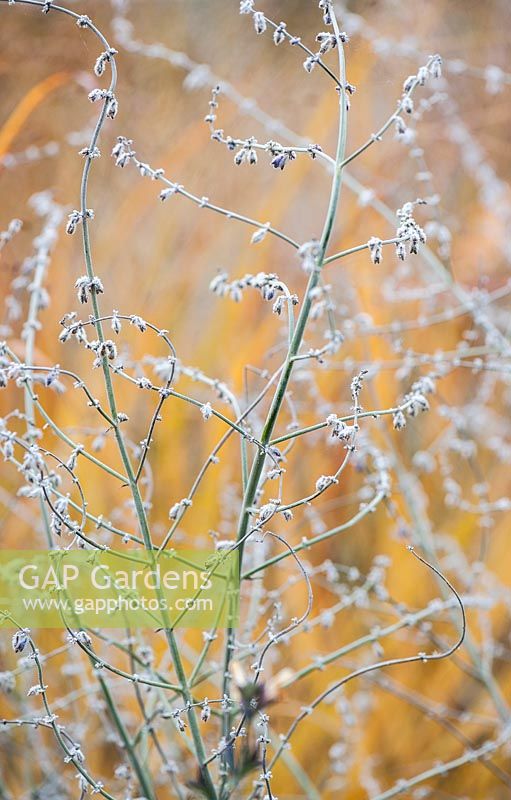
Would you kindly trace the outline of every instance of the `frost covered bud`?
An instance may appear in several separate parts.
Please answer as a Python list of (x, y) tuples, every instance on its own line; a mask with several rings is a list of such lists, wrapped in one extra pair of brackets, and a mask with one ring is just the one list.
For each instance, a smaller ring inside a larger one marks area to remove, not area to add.
[(405, 260), (406, 254), (406, 247), (404, 242), (402, 241), (401, 241), (396, 244), (396, 254), (398, 258), (399, 259), (403, 261)]
[(213, 411), (210, 403), (208, 401), (207, 403), (202, 405), (200, 409), (201, 414), (204, 420), (206, 421), (210, 419), (213, 414)]
[(68, 222), (66, 226), (66, 232), (72, 235), (75, 231), (78, 225), (85, 218), (94, 219), (94, 211), (91, 209), (86, 209), (85, 214), (77, 210), (73, 210), (68, 216)]
[(99, 100), (104, 99), (105, 99), (108, 93), (104, 90), (98, 89), (96, 88), (90, 92), (88, 96), (89, 100), (93, 103)]
[(12, 640), (12, 646), (15, 653), (22, 653), (28, 643), (29, 639), (29, 629), (24, 628), (19, 630), (13, 635)]
[(110, 62), (112, 56), (116, 55), (118, 51), (113, 48), (109, 48), (109, 49), (101, 53), (97, 59), (94, 68), (94, 72), (99, 78), (104, 72), (106, 64)]
[(105, 357), (110, 360), (114, 360), (117, 356), (117, 349), (115, 343), (111, 340), (105, 340), (98, 345), (97, 351), (98, 357)]
[(251, 243), (256, 244), (262, 241), (266, 236), (270, 227), (270, 223), (266, 223), (263, 227), (260, 228), (255, 231), (251, 238)]
[(442, 74), (442, 59), (437, 53), (433, 58), (429, 66), (429, 70), (431, 74), (434, 78), (440, 78)]
[(119, 334), (121, 330), (121, 320), (119, 319), (118, 312), (114, 310), (111, 322), (111, 327), (114, 332), (114, 333)]
[[(316, 35), (316, 40), (320, 45), (319, 54), (321, 55), (325, 54), (337, 46), (337, 41), (336, 37), (333, 33), (327, 32), (323, 32)], [(347, 38), (345, 34), (343, 35)]]
[(318, 62), (319, 60), (319, 56), (315, 55), (311, 55), (313, 56), (309, 56), (303, 63), (303, 66), (306, 72), (310, 74)]
[(201, 709), (201, 720), (206, 723), (209, 719), (211, 715), (211, 709), (209, 705), (208, 706), (208, 701), (206, 697), (205, 699)]
[(117, 139), (117, 144), (113, 147), (111, 155), (115, 158), (115, 165), (123, 168), (135, 156), (135, 152), (131, 147), (133, 141), (120, 135)]
[(354, 432), (353, 426), (349, 426), (340, 418), (334, 414), (330, 414), (326, 419), (326, 425), (332, 429), (332, 437), (340, 439), (340, 440), (349, 441)]
[(411, 401), (408, 407), (408, 414), (413, 417), (418, 415), (420, 413), (429, 410), (429, 402), (425, 396), (421, 392), (417, 392), (411, 397)]
[(258, 524), (264, 523), (274, 516), (277, 510), (279, 505), (278, 501), (273, 500), (270, 501), (259, 509), (258, 520)]
[(407, 131), (407, 127), (405, 123), (401, 117), (397, 116), (394, 120), (396, 136), (401, 137), (405, 136)]
[(227, 284), (228, 274), (225, 272), (219, 272), (211, 281), (209, 285), (209, 289), (215, 294), (222, 296), (226, 295), (227, 289)]
[(393, 425), (394, 429), (398, 430), (402, 430), (406, 425), (406, 419), (402, 411), (399, 410), (394, 413), (393, 418)]
[(92, 278), (85, 276), (81, 276), (75, 283), (75, 287), (77, 290), (77, 296), (80, 303), (84, 304), (88, 302), (88, 294), (92, 295), (94, 292), (97, 294), (103, 293), (104, 289), (100, 278), (96, 276)]
[(331, 476), (322, 475), (316, 482), (316, 491), (321, 492), (325, 491), (331, 485), (338, 482), (335, 476)]
[(279, 153), (272, 159), (271, 164), (275, 169), (283, 170), (287, 163), (292, 160), (296, 159), (296, 154), (291, 150)]
[(78, 154), (86, 158), (92, 159), (99, 158), (101, 154), (99, 148), (95, 147), (92, 148), (86, 147), (81, 149)]
[(417, 80), (420, 86), (424, 86), (425, 85), (430, 73), (427, 67), (423, 66), (418, 70), (417, 75)]
[(274, 43), (278, 46), (285, 40), (286, 36), (285, 29), (286, 31), (286, 24), (281, 21), (275, 30), (273, 35), (273, 39)]
[(367, 244), (369, 249), (372, 262), (376, 265), (380, 264), (382, 260), (382, 255), (383, 245), (382, 240), (376, 237), (371, 237)]
[(66, 228), (66, 232), (71, 235), (75, 232), (77, 226), (81, 220), (81, 213), (76, 210), (69, 214), (68, 221)]
[(92, 645), (92, 641), (90, 637), (86, 631), (81, 630), (79, 631), (73, 632), (68, 635), (68, 641), (75, 643), (79, 643), (85, 646), (89, 647)]
[(412, 100), (409, 96), (405, 96), (402, 100), (400, 104), (400, 108), (408, 114), (412, 114), (412, 113), (414, 109), (414, 105)]
[(253, 20), (255, 29), (257, 34), (261, 34), (265, 32), (267, 28), (266, 18), (262, 12), (255, 12), (253, 16)]
[(318, 6), (323, 12), (323, 21), (325, 25), (332, 25), (332, 19), (330, 5), (330, 0), (319, 0)]
[(106, 114), (108, 118), (113, 119), (117, 116), (118, 110), (118, 103), (117, 98), (112, 93), (108, 100)]
[(178, 193), (181, 187), (177, 184), (173, 184), (160, 192), (159, 197), (162, 202), (164, 202), (170, 196), (174, 194)]
[(144, 319), (137, 315), (130, 315), (130, 324), (136, 327), (140, 332), (144, 333), (147, 329), (147, 323)]

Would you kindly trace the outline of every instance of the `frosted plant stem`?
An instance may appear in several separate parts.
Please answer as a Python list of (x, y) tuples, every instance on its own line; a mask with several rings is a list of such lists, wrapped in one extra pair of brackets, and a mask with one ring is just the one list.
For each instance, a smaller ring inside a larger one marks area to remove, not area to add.
[[(287, 356), (268, 414), (260, 439), (264, 447), (269, 444), (290, 380), (295, 358), (300, 350), (312, 305), (312, 294), (319, 282), (325, 256), (336, 218), (342, 183), (343, 160), (345, 155), (347, 128), (347, 100), (345, 88), (346, 81), (344, 53), (335, 16), (332, 10), (332, 18), (338, 45), (340, 81), (341, 87), (339, 94), (339, 122), (335, 164), (329, 202), (315, 266), (310, 275), (302, 305), (288, 350)], [(243, 500), (238, 526), (237, 541), (242, 543), (239, 546), (239, 568), (241, 577), (243, 553), (243, 544), (247, 536), (250, 520), (250, 510), (254, 504), (265, 461), (265, 451), (259, 451), (254, 458)], [(229, 670), (234, 642), (234, 631), (230, 628), (227, 633), (224, 663), (223, 694), (229, 695), (230, 674)], [(228, 738), (230, 725), (230, 714), (227, 709), (224, 714), (223, 735)], [(224, 777), (221, 798), (226, 784)]]
[[(128, 480), (140, 529), (146, 550), (153, 551), (153, 546), (144, 505), (120, 427), (113, 385), (107, 359), (105, 356), (102, 360), (102, 368), (110, 413), (114, 423), (114, 434)], [(95, 275), (92, 262), (87, 211), (87, 193), (89, 176), (92, 162), (92, 155), (86, 155), (81, 182), (80, 197), (84, 259), (87, 275), (91, 282)], [(216, 800), (217, 795), (207, 766), (204, 766), (205, 756), (204, 746), (194, 711), (190, 709), (188, 713), (189, 724), (202, 777), (209, 797)], [(167, 640), (185, 699), (191, 698), (183, 666), (173, 631), (165, 629)], [(91, 154), (96, 147), (102, 127), (106, 119), (109, 99), (105, 99), (91, 138), (88, 150)], [(100, 320), (101, 314), (96, 290), (91, 290), (91, 300), (95, 320), (94, 324), (99, 342), (104, 342), (103, 326)], [(109, 62), (111, 70), (110, 95), (115, 92), (117, 73), (115, 58), (111, 57)], [(91, 21), (87, 20), (86, 25), (101, 41), (106, 50), (110, 50), (109, 43)], [(54, 11), (60, 11), (78, 20), (81, 16), (63, 7), (51, 5)], [(20, 0), (25, 4), (41, 7), (45, 4), (35, 0)]]

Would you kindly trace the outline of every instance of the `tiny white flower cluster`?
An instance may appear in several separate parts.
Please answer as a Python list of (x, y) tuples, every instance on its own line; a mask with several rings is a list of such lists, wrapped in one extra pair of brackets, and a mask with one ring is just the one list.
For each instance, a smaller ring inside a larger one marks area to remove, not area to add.
[(99, 277), (95, 276), (91, 278), (85, 275), (76, 280), (75, 287), (77, 290), (77, 296), (80, 303), (85, 304), (88, 302), (88, 297), (94, 294), (99, 294), (104, 292), (104, 287)]
[(87, 632), (83, 630), (79, 630), (77, 631), (72, 631), (68, 634), (67, 639), (70, 643), (76, 643), (81, 644), (87, 647), (91, 647), (92, 642), (91, 638)]
[(50, 525), (51, 529), (56, 536), (61, 536), (65, 525), (67, 528), (71, 523), (71, 518), (67, 512), (69, 501), (69, 496), (64, 496), (62, 497), (57, 497), (53, 504), (53, 512), (50, 521)]
[(258, 513), (257, 521), (258, 525), (262, 525), (268, 521), (277, 513), (280, 503), (279, 499), (272, 499), (267, 503), (259, 508)]
[(414, 110), (414, 104), (411, 96), (414, 90), (418, 86), (424, 86), (429, 77), (438, 78), (441, 76), (442, 59), (439, 55), (434, 55), (429, 58), (428, 63), (420, 68), (416, 74), (408, 76), (405, 80), (403, 86), (403, 92), (401, 97), (398, 101), (398, 107), (394, 119), (395, 130), (397, 137), (408, 143), (413, 140), (413, 132), (409, 131), (401, 115), (402, 112), (411, 116)]
[(84, 213), (75, 209), (68, 216), (68, 222), (66, 228), (66, 233), (72, 235), (75, 231), (78, 225), (85, 219), (94, 219), (94, 211), (91, 209), (86, 209)]
[[(322, 32), (317, 34), (316, 40), (320, 45), (318, 53), (319, 55), (323, 55), (336, 48), (337, 46), (337, 39), (334, 33), (330, 32)], [(344, 32), (341, 36), (341, 42), (346, 42), (349, 40), (347, 36)]]
[(370, 252), (370, 256), (373, 264), (377, 265), (381, 263), (383, 256), (383, 244), (382, 240), (378, 238), (373, 236), (369, 240), (367, 244)]
[(138, 315), (129, 315), (129, 324), (135, 327), (143, 334), (147, 329), (147, 322), (143, 318)]
[(396, 232), (396, 237), (401, 240), (396, 244), (396, 254), (400, 260), (404, 260), (406, 256), (406, 249), (407, 245), (410, 254), (417, 254), (419, 249), (419, 245), (425, 243), (427, 239), (426, 234), (422, 227), (417, 223), (413, 216), (414, 207), (417, 205), (422, 205), (426, 202), (418, 198), (417, 201), (405, 203), (396, 213), (399, 221), (399, 225)]
[[(68, 763), (75, 762), (82, 763), (85, 761), (85, 757), (79, 745), (75, 743), (72, 747), (68, 745), (66, 750), (67, 754), (64, 758), (64, 763)], [(97, 787), (100, 782), (96, 782)]]
[(86, 15), (80, 15), (76, 20), (76, 25), (80, 28), (85, 28), (89, 27), (92, 23), (91, 19)]
[(118, 102), (115, 94), (111, 91), (96, 88), (89, 93), (88, 98), (93, 103), (104, 99), (107, 105), (106, 112), (106, 116), (111, 119), (115, 118), (118, 112)]
[(236, 302), (241, 302), (244, 290), (248, 288), (255, 288), (259, 290), (263, 299), (268, 302), (274, 301), (273, 312), (280, 315), (286, 302), (290, 302), (295, 306), (298, 302), (298, 296), (289, 294), (286, 286), (280, 281), (277, 275), (260, 272), (256, 274), (247, 274), (242, 278), (228, 283), (228, 274), (220, 271), (210, 283), (209, 289), (220, 297), (229, 297)]
[(350, 441), (353, 437), (356, 431), (355, 426), (349, 426), (340, 418), (335, 414), (331, 414), (325, 419), (326, 424), (331, 430), (331, 436), (342, 441)]
[(166, 201), (169, 197), (175, 194), (178, 194), (183, 187), (176, 183), (172, 183), (171, 185), (164, 189), (160, 191), (159, 197), (162, 202)]
[(316, 491), (321, 493), (323, 492), (332, 485), (338, 483), (338, 479), (334, 476), (330, 475), (321, 475), (316, 482)]
[[(236, 167), (243, 164), (254, 165), (258, 163), (257, 149), (262, 150), (271, 156), (271, 166), (282, 171), (288, 163), (296, 159), (296, 153), (293, 147), (283, 145), (273, 140), (261, 143), (253, 136), (243, 139), (238, 139), (224, 135), (224, 130), (211, 127), (211, 139), (223, 144), (231, 151), (236, 151), (233, 156)], [(310, 144), (307, 149), (309, 155), (314, 159), (321, 150), (318, 144)], [(205, 118), (206, 122), (212, 123), (217, 117), (209, 113)]]
[(94, 362), (94, 367), (98, 367), (101, 366), (103, 359), (114, 360), (117, 358), (117, 349), (115, 343), (111, 340), (94, 340), (89, 343), (89, 348), (98, 356)]
[(95, 63), (94, 70), (95, 75), (99, 77), (104, 73), (107, 64), (111, 62), (112, 58), (116, 55), (118, 51), (113, 48), (109, 48), (100, 54)]
[(354, 409), (358, 411), (362, 410), (358, 407), (358, 399), (363, 387), (363, 383), (364, 379), (367, 375), (368, 371), (367, 369), (363, 369), (352, 379), (350, 387), (351, 394), (356, 404), (356, 409)]
[(47, 688), (48, 688), (47, 685), (46, 685), (37, 684), (30, 687), (27, 692), (27, 696), (29, 697), (44, 694)]
[(235, 153), (234, 160), (235, 165), (239, 166), (245, 163), (251, 165), (257, 164), (258, 159), (256, 150), (252, 146), (254, 142), (253, 137), (247, 139), (246, 143)]
[(80, 150), (79, 153), (82, 157), (87, 158), (91, 160), (100, 157), (101, 155), (99, 148), (95, 147), (85, 147)]
[(61, 319), (60, 323), (63, 327), (63, 329), (59, 336), (59, 341), (64, 343), (74, 336), (79, 343), (87, 345), (88, 341), (83, 322), (77, 319), (77, 315), (76, 312), (70, 312)]
[(113, 148), (111, 154), (115, 161), (115, 165), (124, 168), (135, 155), (135, 152), (132, 148), (133, 141), (123, 136), (118, 136), (116, 145)]
[(253, 234), (251, 238), (251, 244), (257, 244), (264, 240), (271, 226), (270, 222), (266, 222), (265, 225), (257, 229)]
[(261, 34), (265, 32), (267, 28), (267, 23), (264, 13), (256, 11), (253, 15), (253, 19), (255, 30), (257, 34)]
[(411, 391), (404, 396), (402, 405), (393, 415), (393, 427), (397, 430), (402, 430), (406, 425), (405, 411), (409, 417), (414, 417), (421, 413), (429, 410), (430, 406), (426, 395), (434, 394), (435, 390), (435, 381), (429, 376), (423, 376), (412, 384)]
[(296, 154), (294, 150), (290, 149), (286, 149), (280, 152), (272, 158), (271, 165), (276, 169), (283, 170), (288, 162), (296, 159)]
[[(331, 32), (321, 32), (317, 34), (316, 39), (320, 46), (317, 52), (309, 55), (303, 63), (304, 68), (306, 72), (311, 73), (317, 64), (321, 62), (321, 57), (337, 47), (339, 43), (343, 44), (348, 43), (349, 39), (347, 33), (343, 31), (338, 34)], [(331, 24), (331, 19), (330, 22), (325, 24)], [(355, 88), (350, 86), (351, 89)]]
[(419, 245), (424, 244), (427, 240), (426, 232), (417, 222), (414, 218), (413, 214), (415, 206), (427, 204), (426, 200), (418, 199), (414, 201), (405, 203), (396, 213), (399, 223), (396, 232), (396, 239), (385, 242), (381, 239), (375, 236), (371, 237), (368, 241), (367, 244), (372, 262), (376, 265), (382, 263), (383, 257), (383, 245), (395, 242), (396, 254), (399, 260), (405, 260), (407, 254), (417, 254), (419, 250)]
[(287, 32), (286, 29), (286, 23), (281, 21), (276, 27), (273, 34), (273, 40), (275, 45), (278, 46), (285, 40)]
[(169, 511), (169, 519), (173, 520), (177, 520), (185, 510), (188, 507), (192, 507), (192, 501), (188, 498), (184, 498), (173, 505)]
[[(243, 139), (238, 139), (231, 136), (226, 136), (223, 129), (213, 127), (217, 119), (218, 97), (221, 86), (217, 85), (212, 89), (212, 96), (209, 102), (209, 111), (203, 120), (209, 124), (212, 140), (224, 144), (228, 150), (234, 152), (234, 162), (237, 167), (243, 164), (254, 165), (258, 163), (257, 149), (271, 154), (271, 165), (276, 169), (283, 170), (287, 163), (296, 159), (296, 149), (290, 146), (285, 147), (278, 142), (270, 140), (265, 143), (261, 143), (253, 136)], [(301, 152), (306, 151), (314, 160), (322, 150), (319, 144), (311, 144), (305, 148), (300, 148)], [(276, 33), (284, 30), (285, 26), (283, 22), (276, 29)]]
[(331, 0), (319, 0), (318, 5), (319, 9), (323, 12), (323, 21), (325, 25), (332, 25), (331, 4)]
[(210, 719), (211, 713), (211, 708), (208, 703), (208, 698), (205, 698), (202, 704), (201, 709), (201, 713), (200, 715), (201, 721), (206, 723)]

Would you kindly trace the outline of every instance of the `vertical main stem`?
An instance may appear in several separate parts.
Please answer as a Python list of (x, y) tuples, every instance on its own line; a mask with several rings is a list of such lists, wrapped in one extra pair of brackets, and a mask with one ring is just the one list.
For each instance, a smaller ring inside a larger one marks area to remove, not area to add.
[(156, 798), (151, 779), (146, 769), (140, 762), (133, 745), (128, 732), (120, 716), (113, 698), (106, 682), (100, 675), (98, 678), (112, 721), (122, 741), (122, 746), (131, 765), (137, 777), (139, 783), (148, 800), (156, 800)]
[[(302, 344), (313, 301), (313, 291), (319, 283), (326, 253), (334, 225), (338, 207), (342, 183), (343, 161), (345, 156), (347, 128), (347, 105), (345, 63), (344, 54), (335, 13), (332, 8), (332, 22), (336, 37), (339, 56), (339, 73), (341, 87), (339, 91), (339, 122), (335, 164), (328, 207), (314, 267), (309, 277), (302, 305), (295, 328), (291, 337), (285, 362), (260, 438), (263, 448), (259, 449), (254, 459), (245, 491), (238, 524), (237, 538), (239, 557), (239, 573), (241, 577), (244, 543), (249, 530), (251, 509), (254, 504), (266, 457), (265, 448), (269, 443), (283, 403), (292, 373), (295, 358), (298, 354)], [(223, 694), (228, 696), (230, 681), (230, 663), (234, 647), (234, 629), (228, 628), (223, 667)], [(228, 708), (223, 715), (223, 733), (224, 741), (228, 739), (230, 728), (230, 714)], [(227, 765), (223, 758), (224, 774), (220, 793), (222, 800), (228, 796), (226, 769)]]
[[(102, 367), (107, 397), (111, 415), (114, 422), (114, 435), (126, 473), (130, 490), (133, 498), (136, 514), (146, 550), (150, 553), (154, 550), (145, 509), (135, 474), (119, 424), (118, 413), (112, 379), (107, 358), (102, 358)], [(187, 714), (202, 782), (209, 798), (216, 800), (217, 794), (208, 767), (204, 763), (206, 759), (204, 745), (194, 710), (190, 707)], [(84, 257), (87, 275), (91, 280), (95, 275), (92, 262), (87, 213), (87, 191), (91, 162), (91, 158), (87, 156), (82, 176), (81, 187), (81, 204)], [(193, 702), (182, 661), (173, 631), (166, 627), (165, 632), (176, 672), (180, 683), (182, 694), (188, 706)], [(91, 292), (91, 299), (94, 315), (94, 324), (98, 340), (104, 342), (104, 335), (97, 293), (93, 288)], [(102, 126), (106, 117), (107, 104), (105, 102), (95, 127), (89, 148), (91, 152), (96, 146)], [(112, 77), (110, 92), (114, 91), (116, 79), (116, 69), (115, 60), (111, 58)], [(132, 756), (136, 759), (136, 755), (133, 750)]]
[[(289, 347), (284, 366), (267, 417), (260, 440), (263, 445), (267, 445), (271, 438), (291, 377), (295, 358), (301, 346), (308, 321), (313, 300), (313, 291), (319, 282), (326, 252), (332, 233), (338, 206), (342, 181), (342, 166), (346, 145), (347, 117), (346, 94), (344, 89), (340, 92), (339, 103), (339, 125), (336, 158), (329, 203), (323, 230), (319, 245), (315, 266), (310, 275), (301, 309)], [(250, 474), (244, 498), (239, 521), (237, 540), (243, 541), (247, 533), (251, 508), (254, 502), (265, 460), (265, 451), (260, 449), (255, 457)], [(343, 50), (339, 41), (341, 82), (345, 85), (345, 71)], [(240, 571), (243, 549), (243, 543), (239, 547), (240, 557)]]

